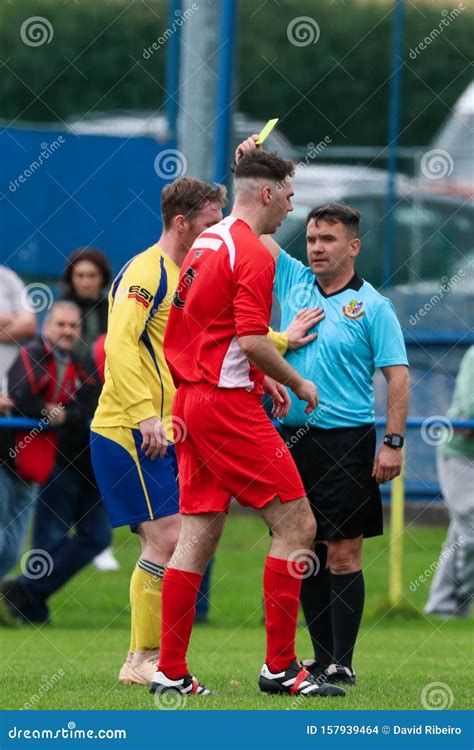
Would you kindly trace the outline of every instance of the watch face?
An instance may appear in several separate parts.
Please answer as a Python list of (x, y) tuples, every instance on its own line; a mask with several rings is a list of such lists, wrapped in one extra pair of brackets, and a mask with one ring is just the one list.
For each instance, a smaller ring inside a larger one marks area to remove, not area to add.
[(384, 441), (386, 444), (392, 447), (397, 448), (401, 448), (403, 445), (403, 437), (399, 435), (395, 434), (390, 434), (392, 435), (386, 435)]

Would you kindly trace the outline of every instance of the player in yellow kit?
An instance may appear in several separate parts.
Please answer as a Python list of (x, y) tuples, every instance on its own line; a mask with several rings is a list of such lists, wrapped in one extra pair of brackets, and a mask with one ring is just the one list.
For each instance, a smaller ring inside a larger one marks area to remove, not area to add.
[(161, 616), (161, 587), (164, 567), (175, 547), (179, 531), (177, 468), (171, 419), (171, 405), (175, 389), (163, 353), (163, 339), (171, 302), (178, 282), (180, 267), (195, 238), (203, 231), (222, 219), (222, 208), (226, 203), (225, 189), (219, 185), (215, 188), (192, 178), (180, 178), (162, 191), (163, 233), (157, 243), (129, 261), (114, 280), (109, 296), (109, 316), (106, 343), (105, 383), (91, 427), (91, 452), (95, 475), (113, 527), (128, 525), (141, 536), (142, 551), (130, 583), (131, 623), (131, 640), (129, 653), (119, 675), (120, 682), (149, 685), (154, 670), (160, 642)]

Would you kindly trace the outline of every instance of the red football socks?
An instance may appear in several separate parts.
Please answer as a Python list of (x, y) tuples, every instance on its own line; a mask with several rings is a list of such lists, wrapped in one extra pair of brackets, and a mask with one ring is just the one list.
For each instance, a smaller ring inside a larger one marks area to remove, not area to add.
[(195, 616), (195, 604), (202, 578), (202, 574), (171, 568), (167, 568), (164, 574), (162, 592), (162, 625), (159, 664), (158, 669), (164, 672), (169, 679), (178, 679), (189, 673), (186, 663), (186, 656)]
[(266, 663), (271, 672), (280, 672), (286, 670), (292, 661), (296, 660), (295, 647), (295, 640), (302, 575), (301, 565), (290, 561), (268, 556), (265, 563), (263, 580), (267, 647)]

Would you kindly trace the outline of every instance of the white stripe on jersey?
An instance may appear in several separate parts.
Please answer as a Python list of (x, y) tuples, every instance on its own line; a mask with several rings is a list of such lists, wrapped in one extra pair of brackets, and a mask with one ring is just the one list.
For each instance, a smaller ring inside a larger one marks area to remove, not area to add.
[(192, 250), (197, 249), (208, 249), (216, 251), (222, 246), (223, 239), (214, 237), (203, 237), (199, 236), (195, 241), (192, 246)]
[(230, 344), (223, 361), (220, 372), (218, 387), (225, 388), (245, 388), (249, 390), (253, 390), (254, 384), (250, 379), (250, 364), (248, 359), (242, 349), (236, 336), (234, 336)]

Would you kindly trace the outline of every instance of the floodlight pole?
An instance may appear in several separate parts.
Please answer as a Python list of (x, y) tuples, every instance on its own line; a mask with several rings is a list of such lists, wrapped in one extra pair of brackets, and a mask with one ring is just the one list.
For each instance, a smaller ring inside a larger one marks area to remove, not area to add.
[(383, 285), (387, 287), (391, 286), (393, 273), (396, 229), (395, 216), (397, 198), (396, 187), (398, 144), (400, 124), (400, 104), (401, 96), (403, 40), (404, 32), (404, 0), (394, 0), (392, 33), (391, 70), (389, 97), (388, 159), (388, 173), (387, 194), (384, 227), (384, 246)]
[(165, 106), (167, 122), (168, 136), (172, 140), (176, 139), (177, 129), (178, 103), (179, 71), (180, 51), (180, 27), (177, 22), (181, 13), (181, 0), (169, 0), (168, 19), (168, 29), (172, 30), (177, 29), (170, 36), (167, 42), (166, 49), (166, 66), (165, 81), (166, 95)]
[(236, 16), (236, 0), (221, 0), (220, 31), (219, 35), (220, 43), (218, 69), (218, 78), (216, 102), (216, 138), (215, 142), (213, 180), (217, 183), (228, 184), (229, 180), (229, 168), (233, 110), (232, 106), (233, 96), (233, 81), (235, 42)]
[(215, 108), (218, 77), (217, 70), (217, 51), (219, 47), (219, 16), (216, 4), (191, 0), (182, 0), (183, 20), (181, 30), (180, 73), (178, 131), (178, 147), (186, 159), (186, 175), (208, 182), (212, 179), (212, 158), (215, 146)]

